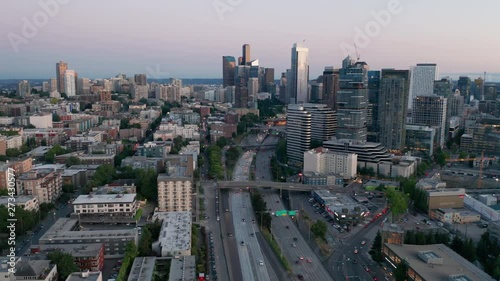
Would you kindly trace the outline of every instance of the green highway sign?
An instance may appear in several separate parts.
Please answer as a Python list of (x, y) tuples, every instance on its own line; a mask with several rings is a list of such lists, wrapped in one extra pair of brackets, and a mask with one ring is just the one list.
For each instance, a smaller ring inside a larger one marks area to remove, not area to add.
[(276, 216), (286, 216), (287, 215), (287, 211), (286, 210), (282, 210), (280, 211), (276, 211)]
[(288, 211), (288, 215), (291, 216), (295, 216), (296, 215), (296, 211)]

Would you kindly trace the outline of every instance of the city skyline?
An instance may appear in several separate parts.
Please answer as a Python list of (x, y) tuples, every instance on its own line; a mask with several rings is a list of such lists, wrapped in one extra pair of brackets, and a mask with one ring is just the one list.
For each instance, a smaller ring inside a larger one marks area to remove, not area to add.
[[(306, 40), (305, 44), (309, 49), (310, 79), (321, 75), (325, 65), (338, 67), (345, 56), (346, 45), (351, 56), (356, 56), (353, 46), (357, 36), (375, 23), (379, 29), (375, 36), (367, 36), (368, 40), (358, 40), (358, 51), (362, 61), (367, 62), (372, 69), (392, 68), (406, 69), (418, 63), (437, 63), (441, 73), (500, 73), (500, 64), (491, 63), (490, 54), (500, 46), (500, 40), (491, 36), (495, 31), (495, 6), (500, 8), (500, 3), (488, 0), (489, 10), (471, 1), (440, 2), (399, 0), (368, 2), (361, 9), (357, 3), (324, 2), (321, 9), (287, 1), (287, 13), (278, 14), (274, 12), (284, 4), (265, 2), (267, 9), (260, 8), (264, 2), (229, 1), (219, 0), (193, 4), (189, 1), (173, 3), (156, 3), (154, 10), (148, 5), (140, 6), (130, 1), (115, 1), (99, 2), (99, 9), (95, 9), (92, 1), (85, 2), (54, 0), (65, 4), (59, 4), (58, 11), (46, 17), (47, 21), (35, 27), (36, 31), (24, 37), (23, 30), (29, 21), (33, 25), (33, 16), (45, 12), (38, 2), (24, 3), (8, 2), (3, 5), (10, 12), (1, 18), (0, 33), (5, 39), (0, 41), (0, 55), (3, 59), (0, 69), (0, 79), (46, 79), (54, 77), (53, 63), (63, 60), (82, 77), (95, 78), (112, 77), (121, 72), (130, 75), (152, 69), (153, 76), (159, 71), (163, 77), (196, 78), (221, 78), (220, 57), (227, 55), (240, 55), (242, 43), (252, 46), (252, 58), (259, 58), (261, 65), (276, 69), (275, 79), (289, 67), (289, 49), (292, 44)], [(249, 20), (257, 13), (264, 18), (275, 18), (272, 23)], [(121, 12), (114, 15), (107, 13), (119, 4)], [(386, 20), (381, 20), (387, 13), (389, 4), (395, 7)], [(306, 21), (296, 21), (296, 16), (306, 12)], [(482, 17), (466, 17), (475, 11), (481, 11)], [(488, 44), (477, 44), (483, 40), (489, 37)], [(145, 13), (150, 15), (144, 18), (136, 16)], [(92, 14), (92, 20), (86, 19), (88, 14)], [(458, 14), (461, 20), (454, 20)]]

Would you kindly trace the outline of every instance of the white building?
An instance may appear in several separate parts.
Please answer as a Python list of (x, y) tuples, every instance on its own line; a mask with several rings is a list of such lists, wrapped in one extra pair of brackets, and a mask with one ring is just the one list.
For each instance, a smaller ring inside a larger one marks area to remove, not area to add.
[(6, 138), (6, 147), (7, 149), (11, 148), (15, 148), (19, 149), (22, 145), (23, 143), (23, 139), (21, 135), (18, 135), (14, 136), (10, 136)]
[(31, 211), (36, 212), (39, 210), (39, 202), (36, 196), (26, 196), (20, 195), (22, 196), (16, 196), (12, 198), (9, 196), (0, 196), (0, 205), (5, 205), (3, 206), (8, 207), (9, 203), (14, 204), (27, 211)]
[(408, 105), (408, 109), (412, 109), (413, 103), (413, 99), (419, 96), (426, 96), (434, 94), (434, 81), (438, 80), (438, 75), (439, 73), (437, 64), (418, 64), (410, 68), (411, 75), (410, 82), (410, 89)]
[(13, 117), (0, 117), (0, 125), (5, 126), (11, 125), (15, 123), (14, 122), (15, 118)]
[(52, 116), (53, 115), (49, 113), (47, 114), (40, 113), (42, 114), (29, 116), (29, 123), (37, 128), (51, 128), (53, 127)]
[(191, 212), (155, 212), (152, 219), (154, 221), (157, 219), (162, 221), (162, 228), (159, 236), (159, 240), (152, 245), (154, 250), (161, 252), (161, 257), (187, 256), (191, 254), (191, 229), (192, 223)]
[(64, 84), (65, 92), (68, 97), (77, 95), (76, 94), (76, 82), (75, 80), (76, 74), (74, 70), (66, 70), (64, 73)]
[(101, 271), (94, 272), (90, 272), (86, 271), (87, 272), (75, 272), (69, 275), (65, 281), (103, 281), (103, 279)]
[(336, 174), (341, 176), (345, 179), (351, 179), (356, 177), (357, 171), (357, 154), (351, 153), (345, 153), (329, 151), (327, 148), (320, 148), (309, 150), (304, 153), (304, 171), (305, 173), (309, 172), (321, 174)]
[(139, 207), (139, 203), (137, 200), (137, 194), (120, 194), (84, 195), (80, 195), (73, 203), (74, 212), (78, 214), (120, 214), (125, 215), (129, 214), (131, 216), (135, 215)]

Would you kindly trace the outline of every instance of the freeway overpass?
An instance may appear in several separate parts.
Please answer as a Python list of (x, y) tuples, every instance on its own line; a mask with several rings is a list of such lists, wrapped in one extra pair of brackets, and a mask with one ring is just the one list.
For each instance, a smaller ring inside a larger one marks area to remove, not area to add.
[(330, 186), (310, 185), (298, 183), (283, 182), (263, 181), (218, 181), (217, 184), (220, 189), (241, 189), (250, 187), (251, 188), (263, 188), (282, 189), (294, 191), (313, 191), (323, 189), (328, 189), (332, 191), (338, 192), (347, 190), (342, 186)]
[(261, 148), (275, 148), (276, 146), (276, 144), (257, 144), (251, 145), (245, 144), (243, 145), (239, 144), (241, 145), (234, 145), (232, 146), (238, 147), (250, 149)]

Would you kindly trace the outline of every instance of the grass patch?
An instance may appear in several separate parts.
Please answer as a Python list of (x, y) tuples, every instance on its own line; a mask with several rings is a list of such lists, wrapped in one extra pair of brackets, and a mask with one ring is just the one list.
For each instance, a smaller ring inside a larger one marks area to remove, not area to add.
[(134, 218), (135, 221), (140, 220), (141, 216), (142, 216), (143, 210), (141, 209), (139, 209), (135, 215)]
[(288, 261), (285, 256), (281, 253), (281, 250), (278, 245), (274, 239), (272, 239), (272, 236), (270, 232), (264, 229), (262, 233), (265, 239), (271, 247), (273, 251), (280, 260), (280, 262), (285, 269), (289, 272), (291, 272), (291, 267)]

